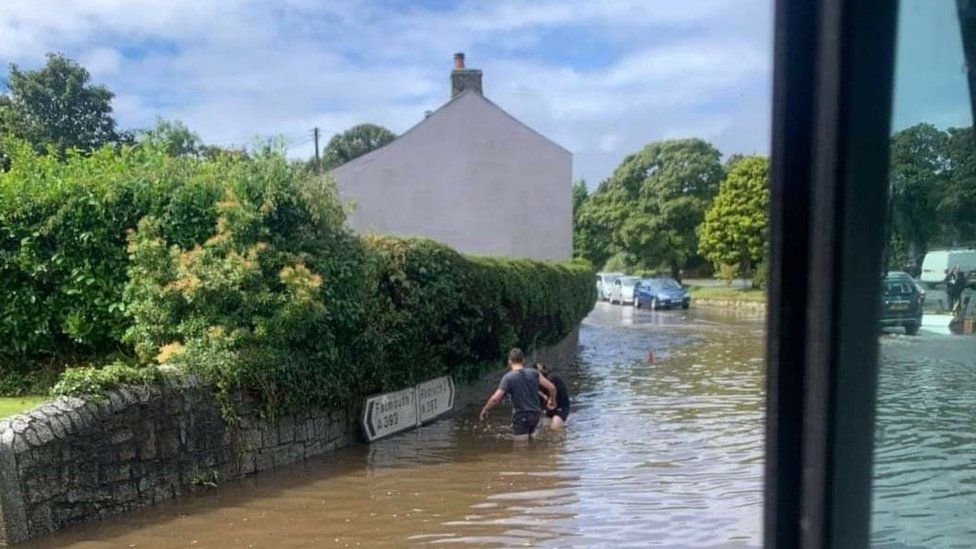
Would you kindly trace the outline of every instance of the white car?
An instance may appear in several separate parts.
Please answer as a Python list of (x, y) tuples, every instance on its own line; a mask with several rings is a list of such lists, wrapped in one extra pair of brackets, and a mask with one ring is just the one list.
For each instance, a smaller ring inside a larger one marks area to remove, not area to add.
[(596, 287), (599, 300), (606, 301), (610, 299), (610, 293), (611, 292), (613, 281), (623, 276), (623, 273), (609, 272), (602, 272), (596, 274)]
[(624, 304), (625, 303), (633, 304), (636, 286), (640, 279), (633, 276), (622, 276), (614, 280), (612, 284), (609, 299), (610, 303)]
[(927, 285), (932, 286), (943, 283), (949, 272), (955, 267), (959, 267), (966, 275), (970, 281), (976, 272), (976, 249), (949, 249), (947, 250), (934, 250), (927, 253), (923, 261), (919, 281)]

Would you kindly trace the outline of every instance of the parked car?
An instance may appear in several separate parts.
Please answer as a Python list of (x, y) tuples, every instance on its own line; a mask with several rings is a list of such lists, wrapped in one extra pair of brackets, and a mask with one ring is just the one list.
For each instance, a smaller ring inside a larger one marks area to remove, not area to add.
[(910, 278), (905, 279), (905, 273), (890, 273), (882, 280), (882, 300), (881, 327), (903, 327), (907, 335), (913, 335), (918, 332), (922, 319), (922, 307), (924, 296)]
[(634, 290), (639, 278), (631, 276), (622, 276), (615, 279), (612, 284), (609, 299), (610, 303), (624, 304), (625, 303), (633, 303), (634, 297)]
[(665, 277), (641, 279), (636, 288), (634, 298), (634, 306), (638, 308), (649, 307), (654, 310), (663, 308), (667, 309), (679, 307), (686, 309), (690, 307), (690, 297), (687, 291), (674, 279)]
[(623, 273), (609, 272), (602, 272), (596, 274), (596, 285), (598, 300), (607, 301), (610, 299), (610, 293), (614, 280), (623, 276)]
[(923, 261), (919, 280), (930, 287), (943, 283), (950, 270), (958, 266), (966, 275), (968, 280), (973, 281), (976, 274), (976, 249), (949, 249), (947, 250), (934, 250), (927, 253)]
[(916, 290), (920, 295), (920, 301), (922, 305), (924, 305), (926, 290), (923, 285), (908, 273), (901, 271), (888, 271), (888, 277), (903, 280), (910, 282), (916, 289)]

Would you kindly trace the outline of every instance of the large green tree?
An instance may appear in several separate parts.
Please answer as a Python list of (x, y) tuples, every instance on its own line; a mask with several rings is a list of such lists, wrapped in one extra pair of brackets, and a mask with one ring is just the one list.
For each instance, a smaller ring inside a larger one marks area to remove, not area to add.
[(172, 121), (159, 118), (153, 128), (137, 131), (135, 135), (136, 141), (140, 143), (145, 143), (156, 147), (160, 147), (171, 156), (199, 156), (207, 150), (200, 138), (178, 119)]
[[(615, 208), (614, 203), (608, 189), (608, 182), (604, 181), (595, 192), (583, 199), (574, 213), (574, 257), (587, 260), (599, 270), (616, 251), (613, 240), (614, 229), (621, 221), (619, 208)], [(576, 196), (574, 193), (574, 207)]]
[(946, 152), (949, 174), (938, 206), (942, 213), (943, 229), (945, 244), (952, 245), (972, 244), (976, 236), (976, 141), (973, 127), (949, 129), (947, 133)]
[(573, 183), (572, 190), (572, 204), (573, 218), (575, 220), (582, 205), (589, 195), (585, 180), (581, 179)]
[(373, 124), (360, 124), (333, 136), (324, 149), (322, 161), (324, 169), (332, 169), (389, 143), (394, 140), (396, 136), (389, 129)]
[(947, 172), (946, 148), (948, 135), (931, 124), (919, 124), (898, 132), (892, 136), (890, 151), (890, 199), (887, 255), (890, 267), (902, 266), (910, 257), (916, 257), (924, 253), (939, 233), (939, 202), (943, 193)]
[(699, 253), (716, 266), (725, 266), (720, 272), (747, 273), (763, 259), (767, 236), (769, 201), (769, 160), (764, 156), (737, 157), (730, 164), (727, 177), (720, 184), (718, 193), (707, 211), (699, 233)]
[(700, 139), (683, 139), (651, 143), (638, 152), (626, 157), (610, 178), (608, 189), (613, 212), (608, 215), (621, 221), (615, 226), (614, 241), (632, 265), (648, 268), (666, 266), (674, 277), (680, 279), (680, 269), (696, 254), (698, 247), (697, 230), (724, 174), (720, 153), (714, 146)]
[(8, 92), (0, 101), (0, 133), (22, 139), (39, 152), (51, 148), (60, 155), (71, 148), (87, 152), (107, 144), (119, 143), (126, 140), (126, 136), (117, 131), (111, 105), (113, 93), (103, 86), (92, 84), (90, 75), (84, 67), (61, 54), (48, 54), (45, 66), (37, 71), (26, 71), (11, 63), (7, 82)]

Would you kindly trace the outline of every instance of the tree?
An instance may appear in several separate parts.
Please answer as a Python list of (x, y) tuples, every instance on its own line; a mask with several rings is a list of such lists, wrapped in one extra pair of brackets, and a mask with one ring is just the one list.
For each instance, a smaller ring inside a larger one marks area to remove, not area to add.
[(674, 278), (680, 279), (680, 268), (696, 254), (698, 246), (696, 232), (724, 174), (720, 159), (722, 154), (710, 144), (700, 139), (685, 139), (650, 143), (640, 151), (625, 158), (612, 175), (607, 186), (610, 205), (605, 215), (616, 221), (613, 241), (635, 266), (651, 269), (666, 265)]
[(125, 136), (116, 130), (116, 123), (111, 114), (113, 93), (104, 87), (91, 84), (90, 74), (84, 67), (61, 54), (48, 54), (46, 65), (38, 71), (23, 71), (16, 64), (11, 64), (8, 82), (9, 93), (0, 103), (0, 131), (26, 141), (37, 151), (42, 152), (51, 146), (59, 155), (72, 148), (87, 152), (107, 144), (115, 144), (125, 141)]
[(585, 180), (581, 179), (573, 183), (572, 190), (572, 211), (574, 220), (576, 219), (580, 208), (587, 198), (588, 196), (588, 192)]
[(727, 278), (733, 278), (736, 274), (748, 272), (763, 259), (766, 246), (769, 204), (769, 161), (766, 157), (751, 156), (735, 158), (730, 164), (727, 177), (720, 184), (718, 193), (707, 211), (699, 232), (699, 253), (714, 265), (719, 272), (727, 273)]
[[(583, 199), (574, 215), (574, 257), (587, 260), (599, 270), (616, 251), (613, 243), (614, 228), (619, 224), (619, 211), (614, 209), (614, 205), (607, 189), (607, 182), (603, 182), (597, 190)], [(577, 199), (574, 186), (574, 207)]]
[(154, 146), (161, 147), (171, 156), (200, 156), (207, 150), (198, 135), (188, 129), (186, 125), (177, 120), (171, 121), (158, 118), (154, 127), (150, 129), (137, 131), (135, 138), (138, 143), (144, 143)]
[(890, 157), (890, 214), (887, 228), (888, 240), (887, 258), (890, 266), (905, 264), (909, 258), (922, 256), (939, 233), (938, 212), (940, 198), (944, 192), (945, 180), (948, 174), (946, 152), (948, 134), (929, 124), (920, 124), (895, 133), (891, 138)]
[(947, 163), (950, 170), (938, 208), (943, 212), (943, 224), (946, 243), (953, 245), (971, 244), (976, 233), (976, 141), (973, 127), (949, 129), (947, 133), (946, 150)]
[(387, 144), (394, 140), (396, 136), (386, 128), (372, 124), (360, 124), (333, 136), (324, 149), (322, 162), (325, 169), (332, 169), (349, 161)]

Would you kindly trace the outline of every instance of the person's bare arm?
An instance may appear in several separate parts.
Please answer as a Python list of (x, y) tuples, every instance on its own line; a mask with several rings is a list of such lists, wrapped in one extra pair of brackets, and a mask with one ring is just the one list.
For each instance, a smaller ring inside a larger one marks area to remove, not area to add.
[(496, 389), (496, 390), (487, 401), (483, 407), (479, 415), (479, 420), (484, 421), (485, 420), (489, 411), (500, 403), (506, 394), (502, 389)]
[(548, 392), (549, 396), (549, 401), (547, 406), (550, 410), (556, 408), (557, 389), (548, 379), (540, 375), (539, 380), (540, 385)]

